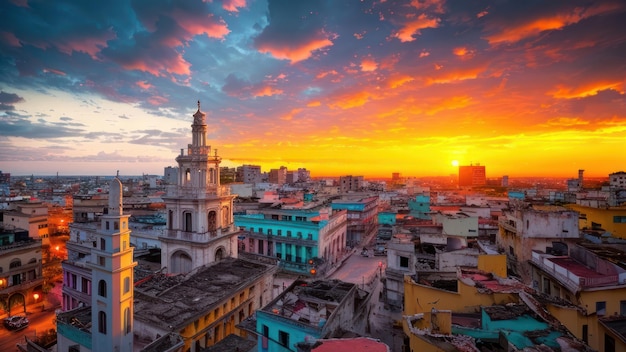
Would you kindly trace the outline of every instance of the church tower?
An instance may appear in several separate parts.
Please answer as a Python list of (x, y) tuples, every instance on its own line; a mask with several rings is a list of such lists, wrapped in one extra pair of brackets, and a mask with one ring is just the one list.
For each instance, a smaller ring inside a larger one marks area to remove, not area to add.
[(100, 229), (96, 233), (96, 241), (91, 252), (92, 285), (93, 289), (91, 296), (92, 318), (92, 345), (94, 349), (105, 351), (133, 351), (133, 276), (136, 264), (133, 260), (133, 249), (130, 245), (130, 232), (128, 224), (129, 215), (123, 215), (122, 192), (122, 184), (116, 177), (110, 184), (109, 196), (107, 212), (102, 217)]
[(200, 102), (198, 102), (198, 110), (193, 116), (193, 124), (191, 125), (192, 141), (175, 159), (178, 164), (177, 184), (168, 187), (167, 195), (163, 197), (166, 206), (167, 220), (166, 233), (161, 239), (161, 264), (170, 273), (185, 273), (227, 257), (237, 257), (237, 231), (234, 225), (233, 210), (233, 200), (235, 196), (230, 194), (230, 188), (220, 186), (220, 169), (221, 157), (207, 143), (207, 129), (206, 114), (200, 111)]

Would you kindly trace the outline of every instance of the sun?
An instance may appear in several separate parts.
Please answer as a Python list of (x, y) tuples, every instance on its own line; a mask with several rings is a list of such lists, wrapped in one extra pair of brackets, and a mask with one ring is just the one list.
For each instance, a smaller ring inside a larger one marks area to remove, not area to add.
[(451, 164), (453, 165), (451, 166), (458, 167), (459, 165), (459, 164), (458, 160), (452, 160)]

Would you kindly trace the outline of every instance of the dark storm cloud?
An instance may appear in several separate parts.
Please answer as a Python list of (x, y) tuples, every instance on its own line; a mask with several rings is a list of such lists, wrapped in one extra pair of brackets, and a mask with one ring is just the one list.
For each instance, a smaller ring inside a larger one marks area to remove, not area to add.
[(5, 111), (14, 110), (14, 104), (19, 102), (23, 102), (25, 100), (24, 99), (16, 94), (12, 93), (7, 93), (3, 91), (0, 91), (0, 111)]

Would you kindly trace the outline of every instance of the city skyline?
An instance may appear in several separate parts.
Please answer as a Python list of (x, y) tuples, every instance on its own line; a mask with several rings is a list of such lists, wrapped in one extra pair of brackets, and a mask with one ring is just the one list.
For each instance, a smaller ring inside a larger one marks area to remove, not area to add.
[(626, 5), (619, 1), (496, 2), (418, 1), (303, 2), (234, 0), (173, 2), (117, 1), (109, 4), (79, 1), (33, 2), (13, 0), (0, 6), (5, 17), (0, 35), (0, 170), (17, 175), (115, 175), (160, 174), (189, 143), (188, 131), (199, 99), (209, 127), (209, 143), (223, 159), (222, 166), (261, 165), (263, 171), (284, 166), (291, 170), (307, 168), (312, 177), (350, 175), (385, 178), (398, 171), (404, 176), (441, 176), (457, 173), (457, 165), (485, 164), (487, 178), (541, 176), (574, 177), (578, 169), (585, 169), (587, 177), (603, 177), (626, 168), (626, 63)]

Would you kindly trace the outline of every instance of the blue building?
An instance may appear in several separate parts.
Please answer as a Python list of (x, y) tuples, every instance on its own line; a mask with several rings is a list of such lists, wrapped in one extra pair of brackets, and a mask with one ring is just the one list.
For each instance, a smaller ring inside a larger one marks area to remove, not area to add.
[(348, 224), (347, 225), (347, 245), (353, 247), (358, 245), (371, 236), (375, 235), (377, 230), (378, 212), (378, 196), (371, 196), (373, 197), (361, 198), (354, 200), (334, 200), (331, 205), (333, 212), (343, 210), (347, 211)]
[(416, 195), (414, 200), (408, 200), (408, 206), (410, 210), (410, 215), (416, 218), (427, 220), (431, 217), (427, 214), (431, 211), (430, 204), (430, 195)]
[(253, 256), (256, 260), (273, 261), (286, 271), (310, 275), (320, 274), (341, 258), (345, 251), (347, 218), (346, 211), (339, 211), (329, 215), (331, 209), (324, 208), (316, 210), (284, 209), (266, 209), (257, 211), (253, 214), (234, 215), (235, 225), (244, 231), (239, 237), (239, 251), (242, 256)]
[(334, 280), (322, 280), (310, 282), (296, 280), (288, 289), (272, 301), (264, 308), (256, 311), (256, 333), (258, 337), (258, 352), (299, 351), (297, 345), (307, 342), (313, 342), (318, 339), (327, 338), (340, 331), (349, 331), (363, 335), (366, 327), (368, 314), (367, 303), (370, 296), (362, 294), (355, 284)]

